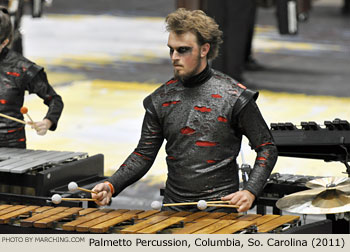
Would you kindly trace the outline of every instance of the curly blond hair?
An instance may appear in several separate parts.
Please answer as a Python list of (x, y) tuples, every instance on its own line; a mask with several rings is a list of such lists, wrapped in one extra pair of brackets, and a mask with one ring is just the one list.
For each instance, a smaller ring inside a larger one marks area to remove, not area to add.
[(217, 24), (214, 19), (206, 15), (203, 11), (199, 10), (195, 10), (191, 11), (183, 8), (179, 8), (174, 12), (170, 13), (166, 18), (166, 30), (169, 32), (174, 32), (180, 34), (187, 32), (192, 32), (196, 34), (199, 45), (202, 45), (206, 43), (210, 43), (210, 50), (207, 56), (208, 59), (213, 59), (218, 56), (219, 47), (222, 42), (222, 32)]

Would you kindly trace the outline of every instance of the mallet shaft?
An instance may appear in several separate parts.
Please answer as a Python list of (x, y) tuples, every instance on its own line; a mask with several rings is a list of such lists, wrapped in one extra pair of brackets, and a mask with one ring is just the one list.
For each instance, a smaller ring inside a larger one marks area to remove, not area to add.
[(10, 120), (16, 121), (23, 124), (28, 124), (23, 120), (21, 120), (17, 118), (11, 116), (5, 115), (7, 114), (0, 113), (0, 116), (6, 118)]
[(223, 204), (207, 204), (208, 207), (222, 207), (235, 208), (239, 208), (239, 206), (237, 205)]
[[(171, 203), (163, 204), (163, 206), (176, 206), (191, 205), (196, 205), (199, 203), (197, 202), (183, 202), (181, 203)], [(209, 204), (213, 204), (220, 203), (226, 204), (224, 203), (228, 204), (231, 202), (229, 201), (208, 201), (205, 203)]]
[(79, 190), (91, 193), (97, 194), (98, 193), (92, 190), (87, 189), (79, 187), (76, 188), (79, 189)]
[(96, 201), (95, 199), (87, 198), (63, 198), (60, 200), (65, 201)]

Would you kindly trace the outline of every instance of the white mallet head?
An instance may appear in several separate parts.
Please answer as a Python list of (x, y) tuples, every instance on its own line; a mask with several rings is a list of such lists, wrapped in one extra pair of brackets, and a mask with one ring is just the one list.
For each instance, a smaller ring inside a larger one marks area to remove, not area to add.
[(70, 182), (68, 185), (68, 190), (72, 192), (78, 190), (78, 186), (76, 182)]
[(204, 200), (199, 200), (197, 204), (197, 208), (201, 210), (203, 210), (207, 208), (207, 202)]
[(62, 200), (62, 198), (59, 194), (55, 194), (51, 197), (51, 201), (55, 204), (60, 204)]
[(162, 203), (158, 201), (153, 201), (151, 204), (151, 208), (155, 210), (160, 210), (162, 206)]

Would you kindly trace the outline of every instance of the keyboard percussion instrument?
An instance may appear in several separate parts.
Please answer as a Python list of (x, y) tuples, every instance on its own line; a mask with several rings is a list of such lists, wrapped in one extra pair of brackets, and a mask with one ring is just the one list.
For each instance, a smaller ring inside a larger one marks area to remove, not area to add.
[[(275, 173), (271, 175), (267, 182), (262, 194), (257, 201), (257, 213), (264, 214), (267, 206), (273, 206), (273, 214), (282, 214), (282, 211), (306, 215), (307, 214), (326, 215), (327, 221), (331, 220), (331, 233), (350, 233), (350, 221), (346, 218), (341, 217), (349, 214), (350, 210), (350, 187), (349, 183), (350, 171), (350, 122), (343, 120), (337, 118), (332, 121), (324, 121), (323, 126), (312, 121), (308, 121), (301, 122), (299, 126), (289, 122), (283, 123), (271, 123), (271, 132), (278, 151), (278, 156), (316, 159), (320, 159), (326, 162), (337, 161), (343, 163), (346, 168), (346, 177), (337, 178), (333, 177), (311, 176), (291, 174), (283, 174)], [(326, 225), (330, 224), (325, 222)]]
[(324, 125), (320, 125), (313, 121), (305, 122), (301, 122), (299, 126), (297, 126), (289, 122), (283, 123), (271, 123), (271, 132), (278, 150), (278, 155), (282, 156), (304, 158), (317, 159), (321, 159), (327, 162), (332, 161), (338, 161), (342, 163), (346, 166), (346, 171), (349, 177), (350, 175), (350, 167), (349, 163), (350, 157), (350, 124), (347, 120), (336, 119), (332, 121), (324, 121)]
[(14, 205), (6, 204), (0, 206), (0, 233), (57, 233), (61, 232), (68, 233), (72, 232), (81, 233), (108, 233), (131, 234), (154, 234), (158, 233), (171, 234), (222, 234), (245, 233), (281, 233), (286, 230), (300, 225), (299, 216), (289, 215), (266, 215), (233, 213), (215, 212), (211, 213), (203, 211), (195, 212), (176, 212), (170, 211), (148, 210), (108, 209), (70, 207), (37, 206), (33, 205)]
[(90, 156), (85, 152), (57, 151), (38, 150), (11, 148), (0, 148), (0, 193), (8, 193), (24, 195), (45, 196), (51, 195), (51, 190), (69, 182), (73, 180), (77, 181), (91, 177), (103, 177), (104, 173), (104, 158), (102, 154)]
[[(345, 212), (350, 212), (350, 191), (348, 178), (331, 178), (304, 176), (289, 174), (272, 174), (267, 182), (262, 194), (257, 200), (257, 214), (250, 214), (215, 212), (200, 211), (196, 212), (182, 212), (160, 211), (161, 203), (153, 204), (153, 210), (137, 210), (96, 208), (97, 204), (84, 206), (72, 203), (83, 196), (76, 191), (85, 191), (85, 197), (82, 201), (90, 197), (92, 186), (79, 187), (77, 183), (71, 182), (67, 189), (67, 185), (72, 179), (81, 183), (82, 179), (98, 176), (103, 177), (103, 158), (101, 154), (90, 157), (85, 153), (0, 148), (0, 233), (70, 233), (74, 232), (89, 233), (151, 234), (155, 233), (176, 234), (202, 234), (265, 233), (326, 233), (349, 232), (349, 222), (345, 221), (344, 228), (342, 221), (331, 219), (327, 216)], [(301, 122), (301, 128), (289, 123), (283, 123), (271, 124), (271, 132), (273, 136), (280, 156), (285, 156), (322, 159), (326, 161), (339, 161), (344, 163), (350, 177), (350, 167), (348, 163), (350, 147), (350, 124), (346, 121), (337, 119), (332, 122), (326, 120), (324, 128), (313, 122)], [(9, 200), (10, 193), (2, 191), (4, 186), (31, 187), (34, 191), (34, 196), (45, 200), (39, 202), (15, 201), (15, 204)], [(289, 212), (300, 214), (326, 214), (327, 220), (319, 222), (313, 226), (308, 224), (302, 224), (298, 215), (289, 215)], [(220, 204), (226, 207), (237, 207), (221, 202), (206, 202), (205, 206), (195, 202), (191, 202), (204, 210), (208, 204)], [(54, 205), (51, 196), (58, 192), (60, 206)], [(273, 206), (273, 214), (266, 214), (265, 206)], [(282, 211), (287, 212), (282, 216)], [(69, 199), (73, 200), (71, 204)]]

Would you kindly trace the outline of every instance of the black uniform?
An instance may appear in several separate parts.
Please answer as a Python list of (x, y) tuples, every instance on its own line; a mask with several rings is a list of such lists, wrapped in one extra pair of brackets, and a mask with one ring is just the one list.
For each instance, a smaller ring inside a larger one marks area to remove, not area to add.
[[(258, 196), (277, 159), (277, 151), (270, 132), (255, 103), (258, 93), (249, 90), (228, 76), (207, 67), (203, 72), (183, 83), (173, 79), (164, 84), (144, 100), (144, 105), (146, 112), (142, 128), (141, 138), (137, 147), (116, 172), (109, 180), (113, 184), (115, 191), (114, 197), (125, 188), (145, 175), (152, 165), (164, 139), (168, 140), (166, 146), (168, 172), (163, 203), (192, 201), (217, 199), (238, 190), (239, 184), (238, 169), (236, 158), (240, 150), (242, 135), (247, 136), (253, 149), (257, 152), (257, 158), (246, 189)], [(195, 211), (197, 207), (171, 207), (166, 210), (180, 210)]]
[[(2, 113), (23, 120), (23, 116), (20, 111), (24, 101), (24, 96), (26, 89), (30, 93), (34, 93), (44, 100), (44, 102), (49, 108), (45, 118), (49, 119), (52, 123), (50, 130), (55, 130), (63, 108), (63, 103), (61, 98), (49, 84), (43, 68), (28, 60), (21, 55), (5, 47), (0, 54), (0, 113)], [(26, 143), (24, 125), (15, 121), (0, 117), (0, 147), (7, 147), (26, 148)]]

